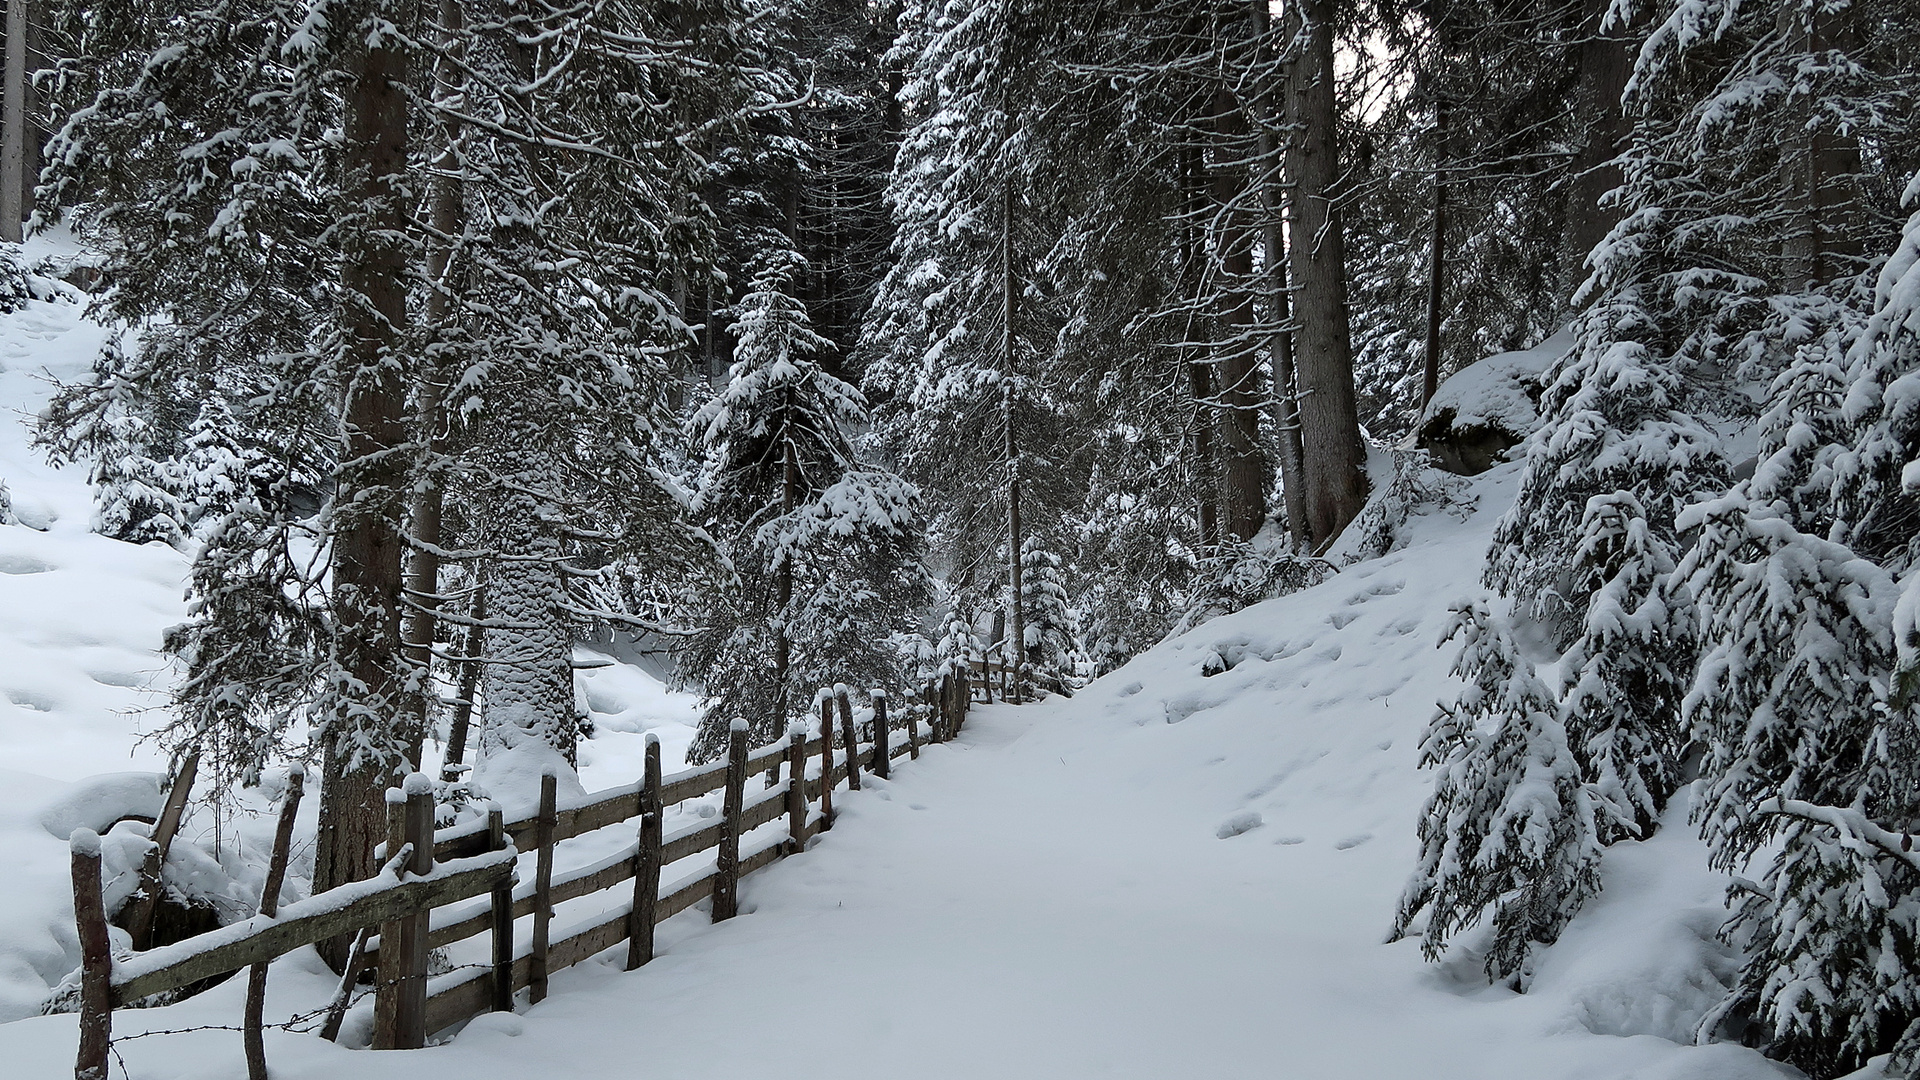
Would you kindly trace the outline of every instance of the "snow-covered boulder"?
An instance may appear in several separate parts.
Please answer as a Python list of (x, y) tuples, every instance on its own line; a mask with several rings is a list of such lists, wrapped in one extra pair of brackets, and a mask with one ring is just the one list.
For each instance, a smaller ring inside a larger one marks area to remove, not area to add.
[(1458, 475), (1476, 475), (1503, 461), (1507, 450), (1523, 441), (1539, 422), (1537, 409), (1542, 371), (1572, 348), (1571, 328), (1560, 331), (1532, 349), (1491, 355), (1454, 374), (1440, 386), (1422, 414), (1417, 428), (1418, 446), (1430, 452), (1436, 466)]

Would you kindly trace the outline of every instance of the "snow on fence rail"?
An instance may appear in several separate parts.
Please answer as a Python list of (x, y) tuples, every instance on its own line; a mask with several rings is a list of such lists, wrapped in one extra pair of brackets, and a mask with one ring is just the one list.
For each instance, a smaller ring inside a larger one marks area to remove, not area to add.
[[(533, 813), (509, 821), (497, 807), (484, 819), (434, 833), (431, 785), (416, 773), (403, 790), (389, 790), (388, 861), (375, 876), (183, 941), (116, 960), (111, 955), (102, 895), (98, 837), (82, 829), (71, 839), (75, 911), (83, 958), (76, 1080), (106, 1080), (112, 1009), (276, 958), (301, 947), (358, 933), (322, 1035), (334, 1038), (354, 984), (370, 966), (376, 969), (374, 1049), (421, 1048), (428, 1035), (487, 1011), (512, 1011), (514, 994), (525, 987), (534, 1003), (546, 997), (549, 975), (626, 941), (628, 970), (651, 961), (655, 925), (709, 897), (715, 923), (736, 914), (738, 878), (804, 849), (807, 840), (832, 826), (831, 792), (843, 780), (856, 791), (862, 767), (885, 778), (892, 758), (919, 752), (918, 717), (908, 712), (905, 743), (890, 747), (885, 694), (874, 692), (873, 742), (859, 741), (846, 687), (822, 694), (819, 730), (809, 736), (799, 725), (775, 743), (749, 752), (744, 722), (735, 721), (724, 762), (662, 777), (659, 743), (649, 739), (643, 779), (561, 807), (553, 775), (543, 777), (540, 801)], [(601, 862), (556, 874), (552, 861), (559, 841), (639, 817), (638, 842)], [(966, 672), (956, 671), (925, 686), (935, 743), (958, 733), (972, 700)], [(553, 938), (551, 922), (554, 905), (632, 881), (633, 899)], [(428, 979), (430, 950), (484, 934), (491, 935), (492, 965)], [(723, 789), (723, 811), (716, 820), (664, 833), (664, 808)], [(717, 847), (715, 864), (660, 889), (663, 867)], [(742, 849), (742, 837), (785, 816), (787, 832)], [(515, 861), (523, 849), (537, 853), (534, 882), (517, 883)], [(514, 941), (514, 921), (533, 915), (531, 939), (522, 947)], [(746, 779), (772, 772), (766, 789), (747, 798)], [(449, 907), (486, 894), (487, 901)]]

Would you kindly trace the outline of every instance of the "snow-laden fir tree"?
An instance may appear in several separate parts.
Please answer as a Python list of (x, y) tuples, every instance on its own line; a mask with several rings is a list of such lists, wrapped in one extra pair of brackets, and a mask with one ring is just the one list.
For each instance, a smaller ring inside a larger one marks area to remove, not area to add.
[(94, 498), (92, 530), (102, 535), (132, 543), (162, 542), (176, 547), (186, 542), (188, 513), (174, 493), (180, 484), (176, 473), (166, 462), (150, 457), (149, 424), (138, 416), (122, 414), (106, 422), (113, 435), (100, 450), (89, 476)]
[(1702, 1025), (1708, 1035), (1726, 1015), (1757, 1014), (1768, 1034), (1768, 1051), (1820, 1076), (1847, 1071), (1875, 1054), (1894, 1052), (1893, 1076), (1920, 1076), (1920, 980), (1912, 975), (1920, 934), (1920, 869), (1908, 839), (1920, 821), (1920, 775), (1913, 695), (1902, 683), (1902, 646), (1912, 653), (1911, 603), (1902, 604), (1896, 576), (1913, 572), (1912, 506), (1901, 480), (1920, 449), (1920, 213), (1877, 280), (1869, 317), (1827, 304), (1828, 321), (1807, 326), (1761, 425), (1761, 456), (1751, 479), (1695, 509), (1684, 522), (1700, 528), (1700, 540), (1680, 566), (1698, 598), (1705, 654), (1686, 706), (1694, 736), (1708, 748), (1696, 814), (1716, 865), (1737, 874), (1728, 935), (1745, 949), (1745, 960), (1733, 996)]
[(1024, 670), (1033, 687), (1069, 694), (1076, 684), (1076, 662), (1080, 654), (1077, 619), (1069, 603), (1060, 557), (1047, 549), (1041, 536), (1028, 536), (1023, 543), (1022, 559), (1023, 657)]
[(1401, 898), (1390, 941), (1407, 934), (1423, 911), (1422, 950), (1429, 959), (1438, 959), (1455, 936), (1491, 915), (1484, 965), (1488, 977), (1524, 989), (1531, 979), (1537, 950), (1554, 943), (1581, 905), (1599, 890), (1600, 839), (1593, 786), (1584, 782), (1556, 700), (1517, 645), (1505, 621), (1476, 602), (1457, 605), (1442, 645), (1456, 637), (1464, 639), (1452, 672), (1468, 681), (1455, 705), (1441, 705), (1422, 739), (1421, 764), (1437, 770), (1436, 786), (1419, 817), (1420, 858)]
[(1563, 658), (1563, 718), (1569, 742), (1600, 818), (1595, 827), (1604, 840), (1649, 835), (1679, 782), (1685, 739), (1680, 720), (1681, 701), (1691, 681), (1691, 662), (1697, 651), (1693, 607), (1685, 584), (1671, 580), (1674, 564), (1670, 547), (1654, 536), (1638, 500), (1628, 492), (1590, 498), (1583, 516), (1573, 569), (1575, 589), (1591, 596), (1578, 637)]
[(190, 430), (175, 468), (176, 493), (183, 517), (182, 524), (196, 540), (205, 541), (218, 526), (220, 521), (248, 492), (250, 473), (246, 452), (234, 436), (240, 428), (224, 398), (215, 393), (204, 402)]
[(723, 750), (729, 721), (745, 716), (758, 743), (776, 738), (822, 685), (898, 686), (905, 673), (888, 640), (894, 632), (913, 629), (927, 586), (918, 562), (917, 490), (894, 475), (861, 463), (847, 433), (867, 416), (860, 392), (822, 368), (819, 357), (831, 344), (812, 330), (806, 309), (794, 292), (804, 262), (779, 233), (767, 230), (751, 282), (734, 311), (735, 358), (727, 385), (697, 410), (690, 425), (703, 457), (693, 507), (730, 551), (740, 587), (715, 594), (682, 660), (703, 682), (709, 704), (689, 758), (704, 761)]

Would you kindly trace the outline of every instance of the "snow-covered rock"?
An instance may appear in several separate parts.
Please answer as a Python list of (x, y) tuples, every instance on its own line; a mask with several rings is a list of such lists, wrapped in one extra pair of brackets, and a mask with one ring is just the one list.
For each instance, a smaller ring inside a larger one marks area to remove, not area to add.
[(1439, 467), (1461, 475), (1477, 475), (1505, 459), (1505, 451), (1523, 441), (1539, 422), (1537, 410), (1541, 372), (1571, 349), (1573, 338), (1570, 326), (1531, 349), (1491, 355), (1457, 372), (1439, 387), (1417, 424), (1418, 445), (1430, 452)]

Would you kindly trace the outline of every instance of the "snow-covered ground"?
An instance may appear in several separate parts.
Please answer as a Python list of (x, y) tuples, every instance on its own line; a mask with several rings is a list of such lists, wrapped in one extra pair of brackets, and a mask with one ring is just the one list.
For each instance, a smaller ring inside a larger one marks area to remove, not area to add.
[[(1437, 699), (1450, 694), (1450, 649), (1435, 649), (1451, 601), (1474, 593), (1491, 523), (1512, 495), (1517, 465), (1472, 480), (1477, 514), (1416, 518), (1406, 548), (1348, 569), (1321, 586), (1211, 622), (1148, 653), (1069, 700), (977, 709), (963, 738), (899, 765), (895, 779), (837, 799), (841, 824), (807, 851), (744, 882), (741, 918), (712, 927), (698, 908), (666, 923), (654, 964), (622, 973), (616, 952), (555, 975), (550, 999), (515, 1015), (483, 1016), (436, 1048), (387, 1054), (336, 1047), (305, 1033), (267, 1033), (275, 1078), (477, 1077), (1055, 1077), (1548, 1078), (1719, 1080), (1797, 1075), (1737, 1046), (1690, 1046), (1693, 1023), (1718, 996), (1729, 960), (1713, 938), (1721, 895), (1677, 806), (1669, 829), (1608, 853), (1605, 892), (1548, 955), (1527, 995), (1485, 987), (1467, 937), (1457, 959), (1437, 968), (1421, 960), (1418, 940), (1381, 944), (1414, 852), (1412, 825), (1430, 780), (1416, 768), (1417, 741)], [(87, 773), (155, 767), (129, 676), (156, 673), (158, 630), (180, 613), (181, 556), (90, 538), (80, 478), (36, 466), (10, 429), (0, 444), (0, 475), (57, 514), (48, 533), (0, 526), (0, 559), (35, 558), (50, 570), (0, 575), (0, 688), (39, 703), (0, 707), (11, 772), (0, 790), (0, 855), (15, 869), (0, 890), (0, 951), (5, 1014), (71, 966), (64, 846), (39, 819)], [(672, 760), (691, 732), (692, 702), (619, 665), (585, 675), (600, 734), (583, 753), (589, 790), (638, 776), (642, 731), (661, 731)], [(132, 1039), (115, 1046), (131, 1078), (215, 1080), (245, 1075), (237, 1032), (208, 1030)], [(76, 1039), (71, 1015), (0, 1023), (0, 1073), (25, 1079), (68, 1075)], [(233, 980), (184, 1004), (115, 1014), (116, 1035), (238, 1023), (243, 985)], [(333, 981), (305, 951), (274, 965), (268, 1020), (316, 1009)], [(51, 355), (30, 333), (51, 333), (77, 351), (91, 333), (64, 311), (0, 319), (0, 354)], [(631, 836), (613, 829), (575, 844), (567, 861), (592, 859)], [(31, 396), (13, 355), (0, 393)]]

